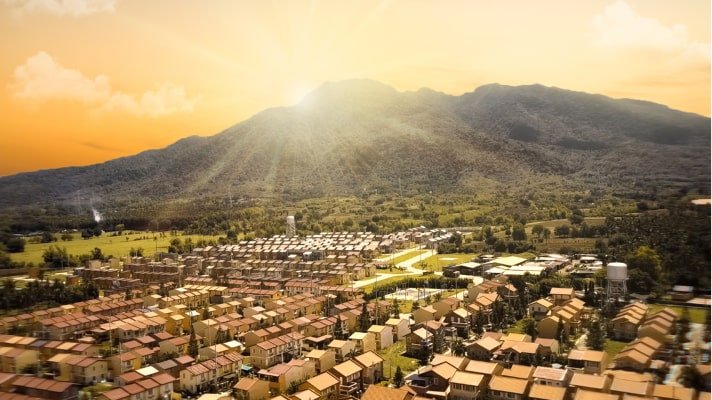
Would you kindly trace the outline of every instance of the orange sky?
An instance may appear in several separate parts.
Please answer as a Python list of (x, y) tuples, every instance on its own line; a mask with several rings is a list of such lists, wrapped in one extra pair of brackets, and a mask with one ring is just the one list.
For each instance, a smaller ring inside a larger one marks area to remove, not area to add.
[(710, 1), (627, 0), (463, 1), (215, 1), (211, 2), (160, 0), (145, 1), (113, 0), (68, 1), (58, 0), (15, 0), (0, 2), (0, 175), (73, 165), (86, 165), (165, 146), (187, 135), (212, 135), (268, 107), (293, 104), (321, 82), (358, 78), (373, 78), (405, 91), (426, 87), (458, 95), (492, 82), (513, 85), (535, 83), (613, 96), (645, 99), (705, 115), (710, 115)]

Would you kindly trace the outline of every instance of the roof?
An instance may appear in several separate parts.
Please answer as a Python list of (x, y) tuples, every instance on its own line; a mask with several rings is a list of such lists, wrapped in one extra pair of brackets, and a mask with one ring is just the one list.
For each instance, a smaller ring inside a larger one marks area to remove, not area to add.
[(338, 384), (340, 382), (336, 378), (331, 375), (327, 373), (323, 373), (307, 380), (307, 384), (308, 383), (315, 388), (320, 391), (324, 390), (327, 388)]
[(57, 393), (62, 393), (74, 385), (70, 382), (63, 382), (40, 378), (29, 376), (21, 376), (12, 383), (13, 387), (14, 386), (33, 388)]
[(578, 389), (574, 398), (574, 400), (619, 400), (619, 395), (615, 394), (596, 392), (598, 391), (593, 391)]
[(401, 388), (396, 388), (386, 387), (375, 385), (369, 385), (367, 390), (362, 394), (361, 400), (406, 400), (414, 396), (406, 390)]
[(489, 383), (489, 390), (499, 391), (518, 394), (525, 395), (528, 387), (529, 381), (525, 379), (521, 379), (501, 376), (494, 376)]
[(495, 350), (501, 346), (501, 342), (490, 337), (485, 337), (483, 338), (478, 340), (473, 343), (473, 345), (476, 345), (490, 352)]
[(659, 398), (667, 399), (684, 400), (692, 400), (695, 395), (695, 390), (691, 388), (688, 388), (677, 386), (659, 384), (655, 384), (653, 391), (653, 396)]
[(619, 377), (614, 378), (610, 388), (610, 392), (617, 392), (638, 395), (642, 396), (646, 396), (651, 393), (652, 386), (650, 382), (632, 381), (627, 380)]
[(538, 366), (534, 372), (533, 377), (536, 378), (554, 381), (565, 381), (568, 374), (568, 370), (555, 368), (546, 367)]
[(601, 375), (603, 376), (580, 373), (574, 373), (571, 380), (569, 384), (571, 386), (575, 386), (581, 388), (588, 388), (600, 390), (606, 390), (610, 385), (610, 378), (605, 375)]
[(369, 367), (383, 362), (385, 360), (380, 356), (371, 350), (367, 352), (359, 355), (354, 358), (357, 362), (366, 367)]
[(451, 377), (450, 382), (452, 383), (456, 383), (465, 385), (469, 385), (480, 386), (485, 375), (480, 374), (462, 371), (458, 371)]
[(515, 378), (524, 379), (528, 380), (532, 375), (536, 367), (530, 366), (518, 365), (514, 364), (516, 365), (512, 365), (510, 369), (506, 369), (502, 370), (501, 374), (502, 376)]
[(566, 388), (562, 387), (544, 385), (535, 383), (531, 386), (528, 397), (532, 399), (555, 400), (563, 400), (566, 394)]
[(574, 292), (574, 288), (566, 288), (552, 287), (550, 290), (550, 295), (569, 295), (573, 296)]
[(493, 362), (487, 362), (483, 361), (471, 360), (465, 368), (466, 371), (471, 372), (487, 375), (494, 375), (497, 369), (501, 368), (501, 365)]
[(257, 384), (258, 380), (256, 379), (251, 378), (247, 377), (244, 377), (238, 381), (233, 387), (234, 389), (248, 391), (256, 384)]
[(345, 377), (348, 377), (352, 375), (360, 373), (364, 369), (352, 360), (349, 360), (336, 365), (332, 369), (339, 374)]
[(568, 359), (573, 360), (578, 360), (594, 362), (601, 362), (605, 359), (606, 355), (603, 351), (587, 350), (582, 350), (572, 349), (568, 355)]

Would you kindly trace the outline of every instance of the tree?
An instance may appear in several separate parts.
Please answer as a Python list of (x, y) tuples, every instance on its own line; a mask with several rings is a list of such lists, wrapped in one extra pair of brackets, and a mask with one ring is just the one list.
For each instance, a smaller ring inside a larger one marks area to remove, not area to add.
[(527, 317), (522, 320), (523, 329), (524, 333), (532, 337), (532, 339), (536, 339), (538, 332), (536, 321), (532, 318), (531, 317)]
[(188, 346), (188, 353), (192, 358), (197, 359), (198, 354), (199, 352), (198, 345), (194, 328), (192, 324), (191, 323), (190, 330), (190, 334)]
[(568, 333), (563, 321), (560, 317), (557, 326), (556, 339), (560, 341), (562, 348), (568, 341)]
[(42, 231), (41, 237), (40, 239), (41, 243), (50, 243), (56, 240), (53, 235), (49, 232), (48, 231), (44, 231), (43, 233)]
[(687, 340), (687, 335), (690, 331), (689, 322), (690, 324), (689, 312), (687, 308), (683, 308), (682, 315), (678, 321), (677, 326), (677, 342), (678, 346), (682, 347), (682, 346)]
[(588, 332), (586, 342), (587, 347), (594, 350), (602, 351), (604, 347), (604, 340), (603, 333), (600, 321), (598, 319), (594, 319), (591, 323)]
[(423, 366), (428, 365), (432, 353), (431, 349), (427, 346), (426, 345), (422, 345), (419, 350), (418, 354), (417, 354), (419, 361), (422, 367)]
[(94, 260), (103, 260), (105, 259), (103, 253), (101, 249), (97, 247), (95, 247), (90, 253), (91, 259)]
[(72, 241), (73, 239), (73, 235), (69, 233), (63, 233), (60, 238), (63, 241)]
[(404, 375), (402, 371), (400, 366), (397, 366), (395, 373), (393, 377), (393, 382), (395, 386), (399, 388), (403, 385), (404, 379)]
[(5, 246), (8, 252), (13, 253), (17, 253), (22, 252), (25, 250), (25, 246), (26, 242), (25, 240), (21, 238), (14, 237), (9, 239), (5, 242)]
[(524, 226), (521, 224), (517, 224), (513, 227), (512, 232), (512, 240), (517, 241), (524, 241), (527, 239), (527, 235)]
[(479, 311), (475, 314), (473, 325), (473, 330), (476, 335), (481, 335), (484, 331), (484, 327), (487, 321), (485, 316), (483, 312)]
[(545, 239), (549, 239), (551, 235), (551, 230), (548, 228), (544, 228), (542, 232), (542, 237)]
[(46, 264), (53, 268), (58, 268), (75, 267), (76, 263), (68, 254), (66, 248), (61, 248), (55, 245), (52, 245), (43, 252), (43, 259)]
[(705, 381), (702, 375), (695, 365), (685, 365), (681, 370), (678, 376), (677, 381), (682, 385), (688, 388), (693, 388), (699, 391), (704, 389), (705, 385)]
[(566, 225), (559, 225), (561, 226), (557, 226), (554, 230), (555, 235), (559, 237), (565, 237), (570, 235), (571, 231), (571, 230), (570, 226)]
[(541, 237), (542, 234), (544, 230), (544, 226), (540, 224), (535, 224), (537, 225), (532, 226), (532, 234), (538, 236), (536, 237)]
[(392, 312), (393, 318), (399, 318), (400, 314), (400, 308), (399, 303), (396, 297), (393, 298), (392, 308)]
[(451, 347), (452, 353), (456, 356), (462, 356), (466, 353), (466, 348), (462, 340), (463, 339), (458, 338), (452, 345), (452, 349)]
[(363, 332), (367, 332), (370, 326), (371, 326), (371, 322), (367, 306), (367, 303), (363, 303), (361, 315), (359, 317), (359, 324), (358, 322), (359, 331)]
[(434, 334), (433, 335), (433, 352), (436, 353), (441, 353), (445, 351), (445, 340), (444, 335), (442, 332), (438, 332)]
[(631, 271), (638, 270), (651, 279), (655, 283), (660, 281), (662, 270), (662, 262), (660, 257), (655, 250), (646, 246), (641, 246), (636, 249), (635, 254), (629, 255), (626, 259), (626, 263)]

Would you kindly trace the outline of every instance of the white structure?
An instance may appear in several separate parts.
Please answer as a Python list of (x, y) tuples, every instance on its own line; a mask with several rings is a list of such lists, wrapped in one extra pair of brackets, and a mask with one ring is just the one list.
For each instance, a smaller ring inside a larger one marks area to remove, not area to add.
[(607, 280), (607, 301), (623, 297), (627, 294), (627, 289), (626, 282), (628, 278), (627, 270), (627, 266), (625, 263), (617, 262), (611, 262), (606, 266)]
[(291, 238), (292, 237), (296, 236), (296, 228), (295, 217), (293, 216), (287, 216), (287, 227), (286, 236)]

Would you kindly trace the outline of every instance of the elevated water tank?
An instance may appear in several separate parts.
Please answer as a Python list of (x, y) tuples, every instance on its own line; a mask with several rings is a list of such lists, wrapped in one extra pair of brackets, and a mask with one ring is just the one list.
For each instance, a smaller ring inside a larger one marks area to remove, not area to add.
[(624, 281), (628, 279), (627, 270), (627, 266), (625, 263), (617, 262), (612, 262), (607, 265), (607, 279), (614, 281)]

